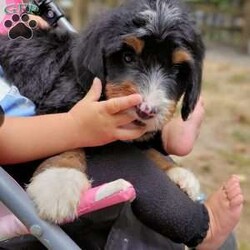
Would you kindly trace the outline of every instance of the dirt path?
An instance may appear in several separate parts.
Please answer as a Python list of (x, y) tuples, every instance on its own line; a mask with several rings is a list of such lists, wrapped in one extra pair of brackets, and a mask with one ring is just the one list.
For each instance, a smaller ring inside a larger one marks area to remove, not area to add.
[(206, 117), (197, 143), (192, 153), (188, 156), (184, 158), (176, 158), (182, 165), (191, 169), (197, 174), (201, 182), (203, 190), (209, 194), (219, 186), (226, 178), (232, 174), (236, 174), (241, 177), (245, 198), (245, 206), (242, 218), (236, 230), (237, 235), (239, 242), (240, 250), (250, 250), (250, 56), (240, 54), (227, 48), (219, 47), (215, 48), (208, 48), (207, 54), (204, 67), (204, 82), (203, 95), (205, 100), (206, 112)]

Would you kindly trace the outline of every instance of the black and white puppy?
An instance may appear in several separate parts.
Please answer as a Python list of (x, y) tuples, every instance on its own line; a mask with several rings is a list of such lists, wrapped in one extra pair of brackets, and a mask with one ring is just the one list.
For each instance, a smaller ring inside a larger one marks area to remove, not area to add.
[[(99, 77), (104, 85), (104, 98), (109, 98), (137, 93), (141, 94), (143, 102), (131, 111), (137, 113), (137, 119), (134, 123), (135, 126), (146, 126), (147, 132), (140, 140), (150, 140), (171, 118), (181, 97), (183, 96), (181, 111), (182, 119), (186, 120), (195, 107), (201, 89), (202, 65), (204, 54), (204, 48), (201, 38), (185, 8), (177, 0), (134, 0), (127, 1), (119, 7), (103, 15), (89, 26), (82, 34), (70, 34), (66, 32), (53, 30), (43, 30), (35, 31), (33, 38), (29, 40), (19, 39), (11, 40), (6, 36), (0, 36), (0, 64), (3, 68), (7, 79), (16, 84), (22, 94), (34, 101), (38, 114), (62, 112), (67, 111), (88, 92), (95, 75)], [(40, 214), (44, 218), (56, 222), (62, 222), (68, 217), (74, 218), (76, 214), (76, 209), (82, 190), (89, 187), (89, 182), (85, 174), (86, 164), (80, 152), (72, 152), (48, 160), (40, 166), (27, 190), (36, 203)], [(77, 163), (72, 158), (80, 160)]]

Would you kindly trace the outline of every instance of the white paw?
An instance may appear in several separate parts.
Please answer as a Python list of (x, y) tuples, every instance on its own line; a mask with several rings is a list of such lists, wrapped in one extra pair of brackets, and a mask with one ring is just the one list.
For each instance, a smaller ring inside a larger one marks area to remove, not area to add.
[(166, 172), (170, 179), (178, 185), (191, 199), (195, 201), (198, 197), (200, 193), (200, 184), (198, 180), (194, 174), (189, 170), (181, 167), (174, 167), (172, 168)]
[(80, 171), (76, 169), (68, 168), (58, 168), (49, 168), (32, 178), (31, 183), (27, 187), (27, 192), (36, 205), (38, 213), (41, 218), (58, 224), (75, 219), (77, 216), (77, 207), (80, 200), (81, 194), (90, 187), (90, 183), (85, 174)]

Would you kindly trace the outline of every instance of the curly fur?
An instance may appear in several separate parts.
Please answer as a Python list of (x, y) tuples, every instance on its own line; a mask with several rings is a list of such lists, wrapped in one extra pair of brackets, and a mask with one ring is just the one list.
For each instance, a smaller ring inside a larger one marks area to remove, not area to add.
[[(78, 35), (56, 30), (43, 31), (41, 30), (35, 31), (33, 38), (29, 40), (18, 39), (12, 40), (5, 36), (0, 36), (0, 63), (4, 69), (7, 79), (17, 85), (21, 93), (35, 102), (38, 113), (54, 113), (69, 110), (77, 101), (81, 99), (89, 88), (95, 75), (101, 78), (103, 82), (112, 82), (116, 84), (126, 81), (132, 81), (138, 89), (145, 89), (145, 85), (156, 80), (158, 87), (164, 89), (163, 95), (170, 100), (177, 101), (184, 94), (182, 109), (182, 118), (186, 119), (195, 106), (201, 87), (202, 62), (204, 54), (203, 43), (184, 7), (173, 0), (139, 0), (137, 1), (128, 1), (122, 6), (107, 13), (94, 22), (82, 33)], [(145, 44), (137, 63), (128, 65), (121, 61), (124, 52), (134, 53), (133, 48), (124, 43), (124, 39), (131, 36), (143, 40)], [(170, 60), (174, 50), (182, 48), (189, 53), (193, 60), (175, 64)]]
[[(200, 93), (202, 73), (202, 63), (204, 55), (204, 47), (200, 36), (185, 9), (181, 4), (174, 0), (136, 0), (128, 1), (123, 5), (107, 13), (88, 26), (86, 30), (79, 34), (71, 34), (63, 31), (53, 30), (36, 30), (31, 40), (18, 39), (12, 40), (5, 36), (0, 36), (0, 64), (3, 68), (7, 79), (16, 84), (22, 94), (34, 101), (38, 114), (63, 112), (68, 110), (87, 93), (90, 87), (94, 77), (98, 76), (104, 84), (103, 98), (110, 98), (139, 92), (143, 98), (143, 103), (132, 110), (138, 115), (135, 125), (142, 126), (147, 126), (148, 135), (144, 136), (143, 140), (151, 137), (156, 131), (160, 131), (163, 126), (173, 115), (177, 103), (183, 95), (183, 100), (181, 112), (183, 120), (187, 119), (194, 108)], [(68, 215), (74, 217), (81, 189), (84, 189), (81, 178), (74, 177), (70, 186), (66, 186), (69, 198), (74, 193), (73, 201), (64, 197), (66, 180), (62, 182), (57, 173), (60, 164), (67, 168), (75, 168), (66, 161), (59, 161), (61, 157), (55, 157), (52, 164), (43, 165), (43, 172), (38, 174), (47, 178), (34, 178), (28, 189), (31, 196), (34, 200), (38, 200), (37, 205), (45, 218), (56, 222), (64, 220), (68, 216), (64, 214), (58, 219), (58, 211), (70, 211)], [(43, 205), (45, 201), (54, 201), (53, 193), (60, 201), (56, 200), (58, 205), (53, 214), (50, 209), (54, 204)], [(59, 185), (50, 185), (42, 199), (40, 194), (48, 184), (45, 179), (52, 179)], [(138, 175), (137, 182), (131, 184), (144, 183)], [(81, 156), (77, 156), (81, 167), (85, 164), (80, 160)], [(117, 165), (117, 172), (122, 173)], [(84, 170), (76, 169), (80, 172), (85, 172), (84, 166)], [(49, 171), (50, 165), (54, 167)]]

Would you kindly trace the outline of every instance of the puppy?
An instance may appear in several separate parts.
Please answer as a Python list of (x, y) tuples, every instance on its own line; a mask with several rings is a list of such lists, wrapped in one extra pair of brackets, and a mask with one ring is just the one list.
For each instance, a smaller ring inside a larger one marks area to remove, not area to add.
[[(43, 30), (35, 31), (32, 39), (28, 40), (19, 39), (11, 40), (4, 36), (0, 36), (0, 63), (4, 69), (7, 79), (16, 84), (22, 94), (34, 101), (38, 114), (62, 112), (67, 111), (87, 93), (95, 75), (102, 80), (104, 87), (103, 98), (109, 99), (115, 97), (138, 93), (143, 97), (143, 102), (131, 111), (137, 113), (137, 119), (134, 123), (135, 126), (145, 126), (147, 131), (142, 137), (138, 139), (139, 143), (149, 144), (159, 137), (162, 128), (171, 118), (175, 112), (178, 101), (183, 97), (181, 111), (182, 119), (186, 120), (195, 107), (201, 89), (202, 65), (204, 54), (204, 48), (200, 35), (196, 30), (184, 6), (176, 0), (133, 0), (125, 3), (119, 7), (107, 13), (94, 22), (82, 34), (70, 34), (66, 32), (55, 30)], [(36, 204), (41, 217), (54, 222), (61, 223), (67, 218), (73, 219), (77, 216), (76, 209), (81, 193), (89, 187), (90, 183), (85, 173), (86, 167), (84, 152), (80, 150), (61, 154), (45, 161), (37, 170), (27, 189)], [(150, 158), (159, 161), (160, 156), (155, 151), (150, 153)], [(159, 165), (165, 170), (167, 169), (165, 160), (162, 156)]]

